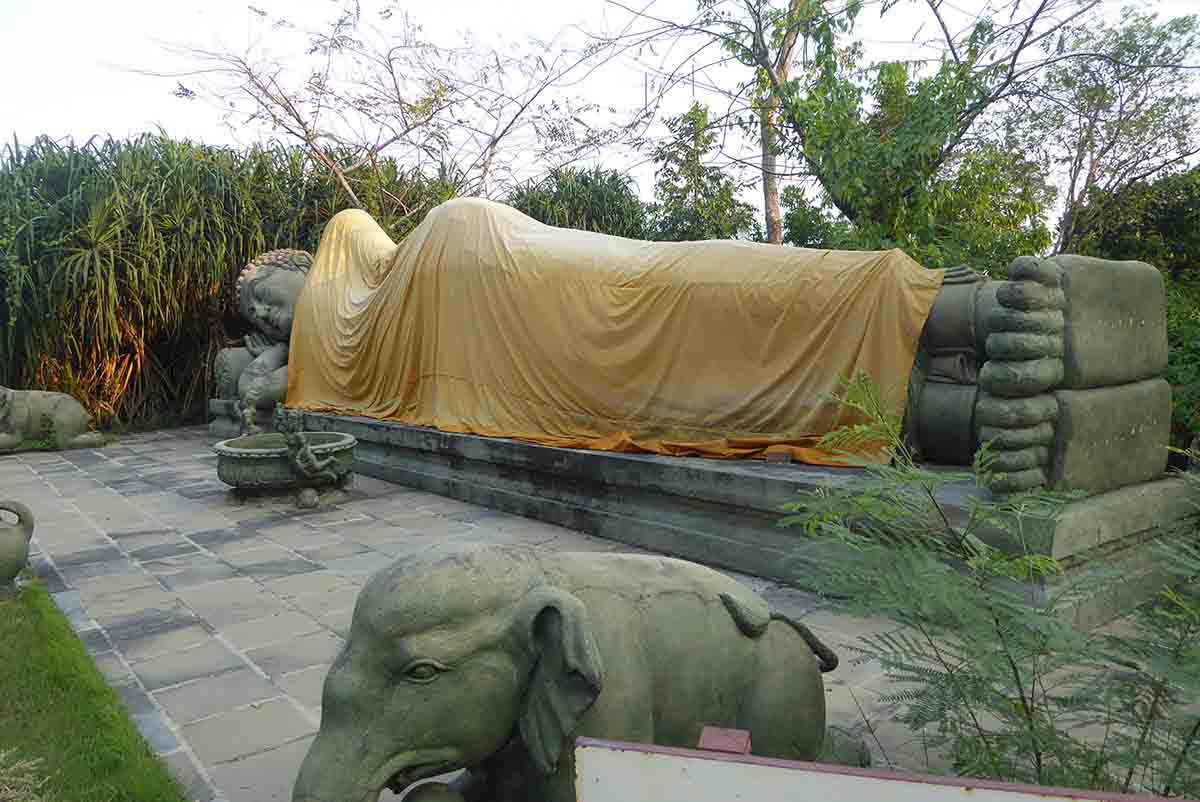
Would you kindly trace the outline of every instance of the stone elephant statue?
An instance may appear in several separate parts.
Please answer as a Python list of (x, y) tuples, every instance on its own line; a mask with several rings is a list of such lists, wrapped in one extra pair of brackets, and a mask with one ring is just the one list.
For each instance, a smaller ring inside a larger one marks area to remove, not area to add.
[(453, 787), (423, 788), (418, 796), (493, 802), (574, 802), (573, 738), (583, 736), (695, 748), (704, 724), (750, 730), (755, 755), (810, 760), (820, 753), (825, 730), (824, 672), (836, 667), (837, 657), (803, 625), (771, 612), (766, 601), (732, 579), (700, 565), (660, 557), (588, 553), (551, 553), (508, 547), (450, 544), (402, 557), (372, 577), (358, 597), (347, 642), (324, 680), (321, 728), (299, 771), (292, 802), (370, 802), (386, 787), (398, 793), (421, 780), (465, 768)]

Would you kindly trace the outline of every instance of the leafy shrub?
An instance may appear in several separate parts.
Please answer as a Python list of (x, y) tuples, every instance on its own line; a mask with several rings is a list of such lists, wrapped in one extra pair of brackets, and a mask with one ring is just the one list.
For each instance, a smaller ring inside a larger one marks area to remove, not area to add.
[[(843, 399), (871, 421), (830, 434), (824, 444), (835, 448), (863, 438), (889, 442), (895, 457), (890, 465), (864, 465), (865, 481), (852, 487), (830, 486), (802, 498), (785, 522), (827, 542), (808, 572), (823, 592), (846, 598), (852, 611), (888, 616), (902, 625), (899, 631), (861, 638), (854, 648), (862, 660), (877, 659), (896, 686), (883, 699), (899, 704), (899, 721), (926, 735), (927, 743), (948, 756), (956, 772), (968, 776), (1095, 789), (1156, 793), (1161, 796), (1193, 796), (1200, 792), (1200, 717), (1185, 708), (1200, 697), (1200, 599), (1193, 589), (1200, 574), (1200, 548), (1194, 530), (1165, 534), (1152, 547), (1173, 581), (1145, 606), (1128, 632), (1082, 632), (1070, 625), (1070, 609), (1113, 574), (1103, 569), (1069, 579), (1058, 562), (1039, 552), (1022, 526), (1028, 515), (1049, 515), (1069, 497), (1037, 492), (1000, 500), (973, 500), (964, 523), (952, 525), (935, 500), (942, 487), (970, 476), (928, 470), (916, 464), (901, 437), (900, 424), (866, 382), (851, 383)], [(1034, 604), (1030, 584), (1046, 587), (1049, 599)], [(987, 449), (982, 450), (975, 472), (987, 472)]]
[[(272, 145), (241, 151), (174, 141), (159, 133), (127, 141), (92, 139), (80, 146), (39, 137), (29, 148), (14, 144), (0, 152), (0, 385), (60, 390), (79, 397), (99, 424), (138, 426), (200, 418), (209, 392), (212, 356), (240, 326), (232, 300), (237, 273), (256, 254), (278, 247), (316, 248), (322, 226), (334, 213), (350, 205), (340, 187), (302, 151)], [(431, 206), (454, 193), (450, 184), (384, 161), (356, 182), (355, 191), (391, 236), (399, 237), (416, 225)]]
[(1186, 448), (1194, 436), (1200, 432), (1200, 281), (1177, 282), (1167, 279), (1167, 328), (1169, 353), (1166, 377), (1172, 386), (1172, 444), (1178, 448)]
[(604, 170), (598, 167), (586, 170), (567, 167), (554, 170), (540, 181), (527, 183), (517, 188), (507, 200), (509, 204), (533, 218), (549, 225), (639, 239), (646, 236), (646, 220), (645, 209), (631, 186), (631, 179), (613, 170)]

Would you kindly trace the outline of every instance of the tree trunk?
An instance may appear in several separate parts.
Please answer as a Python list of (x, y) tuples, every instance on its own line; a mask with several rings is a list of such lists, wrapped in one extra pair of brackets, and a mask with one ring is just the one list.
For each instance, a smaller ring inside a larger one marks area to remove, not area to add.
[(774, 119), (777, 102), (772, 95), (769, 100), (765, 101), (760, 111), (760, 136), (762, 151), (762, 169), (766, 235), (767, 242), (773, 244), (783, 244), (783, 230), (780, 206), (780, 197), (779, 180), (777, 172), (777, 156), (775, 152), (775, 138)]

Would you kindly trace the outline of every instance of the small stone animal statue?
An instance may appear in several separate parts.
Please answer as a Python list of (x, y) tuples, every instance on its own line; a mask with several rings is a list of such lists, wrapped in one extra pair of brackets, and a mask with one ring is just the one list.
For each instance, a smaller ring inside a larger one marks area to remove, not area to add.
[(55, 449), (98, 448), (104, 445), (103, 434), (89, 431), (90, 417), (82, 405), (75, 398), (63, 393), (31, 390), (23, 391), (0, 387), (0, 452), (16, 449), (22, 442), (51, 438)]
[(292, 802), (374, 801), (385, 786), (400, 794), (415, 783), (463, 768), (467, 774), (453, 784), (418, 789), (421, 802), (575, 802), (574, 742), (577, 736), (695, 748), (704, 725), (749, 730), (756, 755), (798, 760), (818, 758), (827, 726), (822, 672), (834, 669), (838, 658), (804, 626), (772, 611), (766, 601), (733, 579), (701, 565), (653, 556), (554, 552), (450, 542), (414, 550), (375, 574), (359, 594), (347, 642), (324, 681), (321, 728), (301, 767), (293, 791)]
[(16, 590), (15, 578), (25, 566), (28, 559), (30, 542), (34, 529), (34, 518), (32, 512), (24, 505), (15, 501), (0, 501), (0, 509), (17, 515), (18, 521), (15, 525), (0, 525), (0, 598), (14, 594)]
[(294, 469), (304, 477), (310, 479), (321, 479), (333, 482), (338, 481), (339, 476), (335, 468), (338, 461), (335, 456), (323, 458), (317, 457), (302, 433), (299, 413), (288, 413), (282, 405), (277, 405), (275, 425), (278, 433), (282, 435), (288, 449), (290, 460)]

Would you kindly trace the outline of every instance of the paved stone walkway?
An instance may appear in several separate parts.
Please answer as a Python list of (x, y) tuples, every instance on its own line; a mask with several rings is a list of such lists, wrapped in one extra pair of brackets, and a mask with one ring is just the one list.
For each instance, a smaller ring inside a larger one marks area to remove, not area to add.
[[(237, 500), (215, 476), (215, 461), (205, 429), (192, 428), (129, 436), (102, 450), (23, 454), (0, 458), (0, 495), (26, 502), (37, 518), (33, 566), (111, 684), (119, 692), (148, 743), (163, 756), (195, 802), (271, 802), (288, 799), (298, 766), (319, 724), (322, 681), (347, 632), (356, 595), (370, 573), (413, 546), (452, 538), (574, 551), (638, 551), (610, 541), (364, 477), (356, 477), (354, 490), (335, 507), (300, 512), (288, 498)], [(869, 720), (876, 732), (871, 745), (899, 765), (919, 768), (922, 750), (912, 734), (890, 722), (878, 697), (882, 678), (877, 666), (856, 664), (842, 648), (843, 665), (826, 677), (830, 722), (861, 730)], [(833, 647), (891, 626), (886, 621), (854, 619), (822, 607), (816, 596), (740, 575), (779, 610), (803, 620)]]

